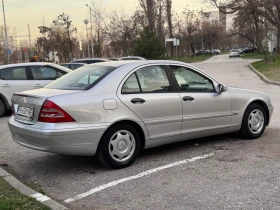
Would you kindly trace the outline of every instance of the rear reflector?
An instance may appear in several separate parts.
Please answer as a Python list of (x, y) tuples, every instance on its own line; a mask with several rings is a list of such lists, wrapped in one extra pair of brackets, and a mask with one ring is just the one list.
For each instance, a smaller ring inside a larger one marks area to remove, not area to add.
[(48, 100), (46, 100), (42, 106), (39, 116), (39, 117), (38, 121), (42, 122), (53, 123), (70, 122), (74, 122), (75, 120), (66, 112), (60, 107), (53, 102)]

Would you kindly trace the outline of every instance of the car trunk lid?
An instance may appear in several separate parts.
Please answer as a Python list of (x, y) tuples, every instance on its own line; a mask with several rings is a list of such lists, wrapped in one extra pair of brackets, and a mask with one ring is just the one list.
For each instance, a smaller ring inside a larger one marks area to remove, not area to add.
[(16, 121), (26, 124), (35, 124), (38, 120), (39, 115), (43, 104), (49, 97), (79, 92), (81, 91), (75, 90), (65, 90), (51, 89), (43, 88), (41, 89), (31, 90), (18, 93), (14, 93), (14, 94), (12, 98), (13, 109)]

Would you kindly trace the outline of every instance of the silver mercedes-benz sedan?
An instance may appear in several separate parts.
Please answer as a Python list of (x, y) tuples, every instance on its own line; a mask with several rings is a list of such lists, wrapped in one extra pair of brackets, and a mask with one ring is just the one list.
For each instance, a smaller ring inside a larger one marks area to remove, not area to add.
[(173, 61), (121, 61), (98, 63), (82, 67), (56, 80), (44, 88), (14, 94), (12, 99), (13, 107), (13, 115), (9, 121), (9, 126), (13, 140), (24, 146), (38, 150), (55, 153), (77, 155), (97, 155), (102, 163), (113, 168), (121, 168), (126, 167), (133, 163), (141, 150), (169, 143), (213, 135), (238, 131), (244, 138), (255, 139), (262, 135), (272, 116), (273, 107), (269, 98), (266, 94), (255, 91), (225, 86), (198, 69), (185, 63)]

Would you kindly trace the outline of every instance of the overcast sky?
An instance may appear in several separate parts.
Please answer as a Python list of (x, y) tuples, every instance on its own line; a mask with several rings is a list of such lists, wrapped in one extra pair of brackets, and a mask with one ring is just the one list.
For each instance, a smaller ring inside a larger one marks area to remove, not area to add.
[[(30, 24), (31, 34), (32, 41), (34, 41), (38, 35), (38, 26), (43, 25), (43, 17), (44, 17), (46, 25), (50, 25), (53, 20), (60, 14), (63, 12), (71, 16), (72, 22), (73, 20), (73, 25), (77, 27), (79, 31), (85, 31), (85, 26), (83, 23), (84, 19), (88, 16), (89, 12), (89, 8), (87, 8), (85, 4), (91, 5), (91, 0), (4, 0), (6, 17), (7, 26), (14, 27), (17, 29), (18, 35), (28, 35), (28, 30), (27, 25)], [(126, 10), (132, 13), (139, 5), (138, 0), (102, 0), (104, 7), (106, 7), (107, 12), (116, 9), (116, 10), (121, 9)], [(188, 4), (190, 8), (199, 9), (206, 6), (200, 3), (204, 0), (173, 0), (173, 10), (177, 12), (181, 12)], [(0, 25), (3, 25), (3, 20), (2, 7), (1, 10)]]

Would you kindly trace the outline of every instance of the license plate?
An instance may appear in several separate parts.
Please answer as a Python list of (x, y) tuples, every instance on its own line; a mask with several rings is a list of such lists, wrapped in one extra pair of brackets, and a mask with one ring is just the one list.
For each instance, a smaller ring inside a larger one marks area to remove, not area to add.
[(33, 115), (34, 108), (32, 107), (30, 107), (18, 106), (17, 115), (20, 117), (24, 117), (30, 119), (32, 119)]

